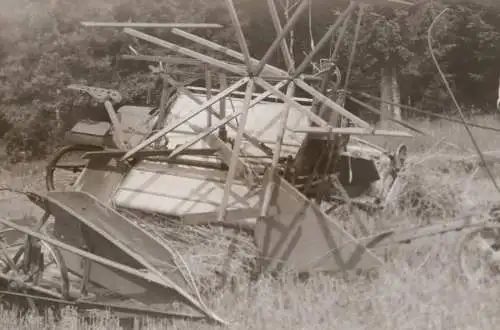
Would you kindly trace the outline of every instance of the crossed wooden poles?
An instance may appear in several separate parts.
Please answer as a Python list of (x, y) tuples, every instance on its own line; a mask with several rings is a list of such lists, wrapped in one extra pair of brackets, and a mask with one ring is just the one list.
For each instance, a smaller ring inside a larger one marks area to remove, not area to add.
[[(310, 119), (317, 127), (298, 128), (295, 132), (324, 135), (339, 134), (374, 135), (411, 137), (407, 132), (377, 130), (369, 124), (323, 94), (306, 82), (305, 71), (313, 59), (324, 47), (332, 36), (352, 12), (359, 6), (352, 1), (325, 33), (316, 45), (300, 64), (296, 66), (285, 40), (286, 35), (291, 31), (312, 0), (302, 0), (289, 20), (282, 27), (274, 0), (267, 0), (268, 7), (277, 36), (264, 55), (260, 60), (251, 57), (243, 31), (232, 0), (225, 0), (241, 53), (177, 28), (173, 28), (172, 32), (177, 35), (207, 48), (221, 53), (245, 65), (231, 63), (217, 59), (139, 31), (130, 27), (150, 27), (151, 23), (93, 23), (85, 22), (89, 26), (125, 27), (124, 32), (132, 36), (149, 42), (179, 54), (239, 77), (237, 81), (204, 100), (199, 98), (168, 74), (164, 74), (165, 80), (200, 105), (183, 118), (172, 122), (133, 148), (127, 151), (122, 160), (127, 159), (185, 123), (198, 134), (174, 150), (170, 157), (174, 157), (202, 139), (212, 147), (218, 149), (223, 160), (229, 165), (224, 194), (217, 219), (224, 222), (231, 188), (235, 177), (242, 178), (248, 186), (253, 187), (257, 184), (250, 169), (239, 156), (243, 137), (261, 149), (263, 144), (245, 130), (248, 113), (254, 106), (270, 96), (275, 96), (284, 102), (284, 107), (281, 113), (270, 170), (270, 177), (274, 178), (283, 143), (283, 138), (287, 128), (287, 122), (291, 107), (295, 108)], [(296, 101), (294, 97), (296, 87), (303, 89), (317, 101), (322, 103), (335, 112), (349, 119), (356, 127), (335, 127)], [(215, 111), (212, 106), (224, 99), (243, 86), (246, 86), (243, 108), (227, 117), (224, 113)], [(212, 132), (226, 125), (230, 126), (237, 131), (232, 149)], [(207, 111), (219, 120), (215, 123), (210, 121), (206, 128), (198, 127), (188, 121), (204, 111)], [(270, 199), (275, 183), (272, 178), (265, 188), (260, 214), (262, 217), (267, 214)], [(286, 71), (267, 63), (280, 47), (286, 65)], [(257, 85), (267, 91), (254, 98), (254, 90)], [(234, 125), (231, 121), (240, 116), (239, 125)], [(267, 80), (279, 80), (277, 84), (272, 85)], [(286, 92), (281, 91), (286, 86)]]

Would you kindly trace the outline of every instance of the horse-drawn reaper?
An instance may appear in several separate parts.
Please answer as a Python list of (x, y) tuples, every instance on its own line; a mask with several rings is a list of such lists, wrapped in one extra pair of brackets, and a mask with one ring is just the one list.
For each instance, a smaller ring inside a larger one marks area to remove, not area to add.
[[(332, 59), (326, 59), (316, 71), (305, 74), (312, 60), (358, 5), (352, 1), (301, 63), (296, 66), (284, 39), (307, 8), (309, 1), (303, 0), (283, 27), (273, 1), (268, 2), (277, 37), (261, 60), (251, 57), (232, 1), (225, 0), (241, 53), (185, 31), (186, 27), (218, 28), (218, 25), (84, 22), (86, 26), (125, 27), (126, 34), (175, 52), (177, 56), (124, 55), (123, 59), (161, 63), (149, 68), (162, 81), (162, 97), (157, 107), (124, 105), (114, 108), (122, 99), (120, 92), (90, 86), (70, 85), (71, 89), (85, 93), (101, 104), (109, 116), (109, 122), (78, 122), (67, 135), (68, 143), (47, 166), (47, 194), (23, 193), (46, 213), (33, 227), (0, 218), (4, 229), (1, 242), (3, 267), (0, 277), (4, 297), (15, 298), (33, 307), (38, 304), (73, 305), (83, 309), (108, 308), (124, 313), (179, 317), (205, 317), (218, 322), (225, 322), (206, 306), (184, 261), (169, 244), (120, 213), (119, 208), (173, 216), (186, 225), (217, 225), (242, 227), (253, 232), (258, 252), (259, 272), (276, 272), (284, 268), (298, 272), (346, 272), (371, 269), (382, 265), (379, 252), (391, 244), (405, 243), (417, 238), (470, 227), (487, 228), (493, 234), (498, 226), (490, 221), (472, 223), (461, 221), (427, 227), (377, 233), (359, 220), (356, 231), (349, 232), (334, 216), (339, 205), (372, 210), (380, 208), (396, 194), (401, 182), (397, 172), (405, 165), (407, 149), (403, 144), (391, 153), (362, 139), (365, 134), (392, 137), (412, 137), (408, 131), (421, 132), (405, 122), (397, 121), (406, 131), (379, 130), (345, 108), (348, 91), (340, 88), (342, 72)], [(198, 45), (229, 57), (231, 61), (221, 60), (136, 30), (152, 26), (172, 28), (172, 33)], [(284, 70), (267, 63), (279, 48), (287, 66)], [(199, 74), (206, 83), (205, 88), (190, 86), (188, 72)], [(309, 98), (295, 97), (297, 88), (308, 94)], [(61, 171), (76, 173), (74, 179), (61, 175)], [(484, 250), (491, 250), (493, 245), (485, 242)], [(378, 111), (365, 104), (368, 111)], [(256, 94), (257, 87), (265, 91)]]

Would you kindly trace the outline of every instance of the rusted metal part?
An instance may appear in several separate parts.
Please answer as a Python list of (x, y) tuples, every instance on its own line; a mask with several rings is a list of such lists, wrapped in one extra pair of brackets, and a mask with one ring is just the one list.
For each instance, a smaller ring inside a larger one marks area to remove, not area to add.
[[(178, 266), (176, 256), (166, 244), (112, 209), (106, 206), (87, 193), (76, 192), (49, 192), (47, 196), (41, 196), (39, 205), (55, 217), (54, 234), (55, 238), (52, 238), (6, 220), (0, 219), (0, 223), (47, 242), (59, 248), (67, 266), (73, 273), (83, 276), (82, 260), (87, 259), (93, 262), (89, 277), (89, 281), (147, 304), (168, 304), (176, 301), (186, 304), (202, 315), (223, 323), (223, 321), (214, 314), (197, 298), (190, 295), (193, 283), (189, 282)], [(89, 244), (81, 235), (79, 229), (82, 225), (88, 229), (94, 249), (93, 254), (82, 249)]]

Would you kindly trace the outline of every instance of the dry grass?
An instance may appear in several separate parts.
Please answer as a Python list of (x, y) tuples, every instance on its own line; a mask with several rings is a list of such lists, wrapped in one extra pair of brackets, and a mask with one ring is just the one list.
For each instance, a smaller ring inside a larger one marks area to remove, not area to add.
[[(279, 279), (264, 278), (251, 283), (248, 273), (255, 250), (249, 237), (239, 235), (237, 244), (232, 244), (233, 233), (214, 228), (182, 229), (170, 223), (161, 227), (163, 235), (179, 250), (204, 288), (207, 304), (221, 316), (231, 322), (231, 329), (469, 329), (496, 329), (500, 320), (500, 306), (498, 302), (500, 285), (496, 278), (480, 286), (472, 286), (461, 279), (456, 268), (456, 241), (460, 233), (451, 233), (437, 237), (422, 239), (410, 245), (396, 247), (391, 250), (390, 259), (375, 275), (347, 279), (324, 275), (315, 275), (306, 280), (299, 280), (291, 276)], [(399, 207), (381, 215), (379, 220), (387, 227), (416, 225), (450, 220), (466, 214), (482, 214), (500, 197), (479, 166), (479, 162), (473, 156), (473, 150), (464, 129), (457, 124), (418, 122), (419, 127), (432, 134), (432, 137), (418, 137), (407, 142), (413, 155), (410, 161), (411, 165), (404, 174), (409, 180), (397, 202)], [(97, 317), (94, 325), (80, 324), (71, 310), (67, 310), (60, 325), (46, 323), (44, 318), (29, 317), (19, 321), (12, 312), (4, 311), (0, 317), (0, 329), (119, 329), (118, 321), (109, 315)], [(211, 329), (215, 326), (200, 322), (144, 320), (147, 329)], [(1, 174), (4, 184), (15, 185), (28, 182), (33, 183), (33, 177), (39, 177), (41, 171), (35, 169), (31, 175), (21, 178), (20, 170), (10, 168), (11, 174)], [(494, 150), (500, 139), (495, 133), (473, 129), (483, 150)], [(233, 249), (230, 275), (238, 281), (231, 281), (225, 285), (218, 274), (224, 272), (230, 249)], [(496, 120), (491, 117), (482, 117), (474, 121), (494, 125)], [(500, 174), (500, 169), (491, 163), (495, 175)], [(391, 141), (391, 148), (400, 141)]]

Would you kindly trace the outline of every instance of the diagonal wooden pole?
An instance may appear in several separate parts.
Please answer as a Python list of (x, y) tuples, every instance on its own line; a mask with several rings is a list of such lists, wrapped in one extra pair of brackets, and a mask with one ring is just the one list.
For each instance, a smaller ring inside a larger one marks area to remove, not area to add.
[(143, 141), (133, 148), (126, 153), (121, 159), (122, 161), (131, 157), (137, 152), (141, 150), (162, 137), (181, 125), (185, 123), (192, 118), (204, 110), (217, 102), (224, 97), (230, 94), (248, 82), (249, 78), (246, 77), (241, 79), (225, 90), (220, 92), (210, 99), (205, 102), (193, 111), (188, 115), (180, 120), (173, 123), (164, 128), (157, 132), (147, 139)]
[(223, 198), (220, 206), (218, 218), (218, 222), (224, 221), (226, 214), (229, 201), (229, 197), (232, 186), (234, 180), (236, 165), (236, 160), (238, 159), (241, 147), (241, 141), (244, 128), (246, 124), (249, 107), (253, 93), (254, 87), (254, 80), (250, 79), (248, 82), (245, 95), (243, 110), (243, 113), (239, 125), (237, 135), (235, 139), (232, 158), (230, 163), (225, 186)]
[[(222, 118), (226, 117), (226, 109), (227, 99), (223, 98), (219, 103), (220, 117)], [(222, 89), (226, 89), (228, 84), (227, 78), (225, 74), (223, 73), (219, 73), (219, 88)], [(220, 139), (226, 142), (227, 142), (227, 130), (225, 126), (222, 126), (219, 130), (218, 134)]]
[[(205, 78), (206, 94), (207, 100), (211, 98), (212, 94), (212, 77), (210, 68), (207, 66), (206, 65), (205, 72)], [(207, 127), (211, 126), (212, 124), (212, 113), (209, 111), (207, 111)]]
[(214, 124), (206, 128), (200, 132), (191, 139), (185, 143), (175, 148), (166, 159), (171, 159), (175, 157), (190, 147), (206, 137), (219, 128), (225, 125), (230, 121), (242, 114), (242, 112), (238, 112), (226, 117), (221, 121)]
[[(272, 194), (273, 194), (276, 184), (275, 177), (279, 160), (280, 159), (283, 142), (287, 127), (288, 119), (291, 107), (291, 104), (286, 104), (281, 114), (280, 123), (276, 137), (276, 142), (272, 162), (269, 171), (269, 179), (267, 184), (264, 188), (264, 192), (260, 212), (260, 216), (263, 217), (267, 216), (270, 204)], [(274, 28), (278, 36), (283, 32), (277, 9), (274, 0), (267, 0), (270, 14), (273, 22)], [(295, 69), (295, 63), (289, 48), (285, 40), (281, 40), (281, 48), (282, 52), (288, 72), (293, 72)], [(295, 93), (295, 86), (292, 82), (287, 88), (286, 96), (292, 99)], [(307, 2), (311, 0), (303, 0)]]
[(225, 0), (226, 5), (229, 12), (230, 16), (233, 26), (236, 31), (236, 36), (242, 52), (244, 57), (244, 61), (248, 69), (248, 73), (252, 72), (252, 67), (250, 54), (246, 40), (242, 30), (241, 24), (232, 0)]
[(130, 28), (125, 28), (124, 32), (132, 36), (152, 43), (179, 53), (184, 55), (198, 60), (204, 63), (206, 63), (234, 73), (241, 76), (245, 76), (248, 74), (243, 70), (236, 66), (214, 58), (189, 49), (185, 48), (164, 40), (141, 32)]
[[(317, 124), (322, 127), (331, 127), (327, 122), (317, 115), (313, 113), (308, 109), (299, 104), (299, 103), (288, 97), (283, 93), (275, 88), (260, 77), (256, 77), (256, 83), (262, 87), (278, 97), (286, 103), (290, 105), (300, 111), (304, 113), (311, 120)], [(351, 113), (339, 105), (329, 99), (318, 91), (314, 90), (314, 93), (322, 98), (327, 99), (334, 104), (336, 110), (342, 115), (350, 119), (361, 127), (368, 128), (372, 126), (365, 121)], [(295, 80), (297, 86), (301, 86), (298, 84), (303, 82), (300, 79)]]
[(281, 32), (268, 49), (262, 58), (254, 72), (255, 75), (259, 76), (265, 66), (269, 61), (276, 51), (281, 45), (281, 43), (287, 35), (296, 24), (298, 20), (308, 7), (308, 0), (303, 0), (299, 6), (294, 13)]
[[(283, 142), (284, 136), (286, 132), (287, 124), (291, 106), (290, 104), (286, 104), (282, 112), (280, 120), (280, 124), (276, 138), (276, 143), (273, 157), (272, 162), (270, 169), (270, 178), (267, 185), (264, 188), (264, 193), (260, 212), (260, 216), (263, 217), (267, 216), (270, 204), (271, 197), (275, 187), (275, 183), (276, 183), (274, 179), (278, 163), (281, 153)], [(292, 99), (294, 95), (295, 91), (295, 86), (293, 83), (288, 85), (286, 96)]]
[[(279, 35), (284, 31), (281, 25), (277, 9), (274, 0), (267, 0), (268, 7), (276, 33)], [(281, 42), (281, 48), (282, 52), (285, 62), (287, 68), (289, 72), (293, 72), (295, 64), (289, 48), (284, 38)], [(304, 0), (304, 2), (313, 1), (311, 0)]]
[[(172, 29), (172, 33), (179, 36), (206, 47), (241, 61), (244, 61), (244, 55), (241, 53), (227, 47), (221, 45), (212, 41), (206, 39), (179, 29)], [(276, 67), (266, 63), (265, 69), (269, 70), (273, 74), (279, 76), (285, 76), (286, 72)], [(259, 64), (259, 60), (250, 57), (251, 64), (255, 66)]]

